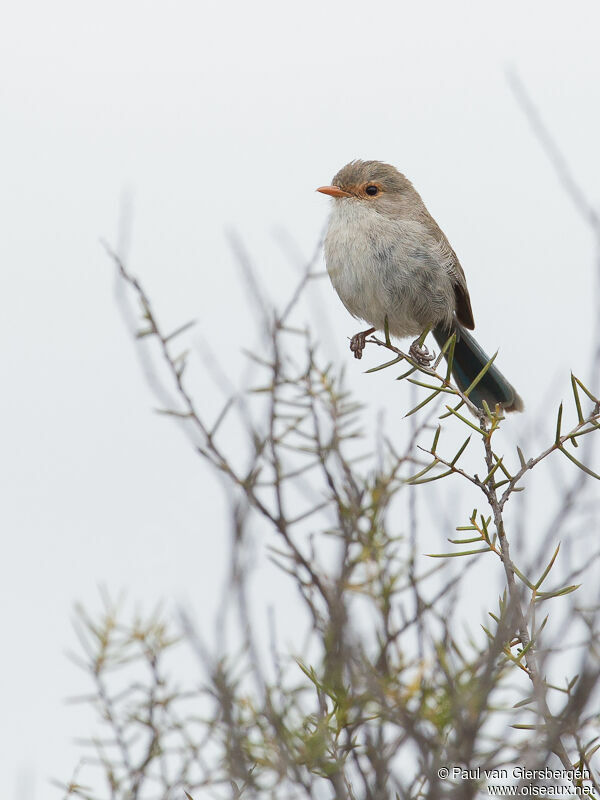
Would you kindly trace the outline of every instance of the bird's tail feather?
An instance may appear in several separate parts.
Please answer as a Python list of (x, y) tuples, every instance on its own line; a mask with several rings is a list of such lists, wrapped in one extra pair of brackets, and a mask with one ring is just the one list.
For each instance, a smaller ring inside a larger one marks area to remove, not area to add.
[[(452, 333), (456, 333), (456, 340), (452, 365), (452, 374), (459, 388), (463, 391), (467, 389), (490, 360), (473, 336), (456, 320), (451, 331), (439, 326), (432, 331), (438, 345), (442, 348)], [(524, 406), (521, 397), (496, 366), (492, 363), (485, 374), (469, 394), (470, 400), (478, 407), (482, 409), (484, 399), (492, 411), (498, 403), (507, 411), (522, 411)]]

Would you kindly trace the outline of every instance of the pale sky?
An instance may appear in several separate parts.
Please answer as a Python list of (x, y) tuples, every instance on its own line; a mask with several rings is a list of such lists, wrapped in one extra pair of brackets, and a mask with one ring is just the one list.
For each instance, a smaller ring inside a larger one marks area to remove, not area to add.
[[(126, 592), (134, 605), (189, 603), (209, 632), (211, 602), (226, 552), (223, 501), (185, 440), (168, 420), (158, 417), (114, 298), (114, 271), (99, 242), (115, 242), (122, 199), (128, 197), (134, 213), (129, 264), (144, 282), (168, 328), (197, 317), (199, 332), (234, 378), (243, 368), (242, 349), (252, 325), (226, 233), (237, 230), (274, 297), (286, 297), (296, 278), (273, 233), (285, 228), (308, 259), (325, 224), (329, 201), (314, 192), (352, 157), (386, 159), (410, 177), (457, 252), (467, 275), (479, 338), (489, 352), (500, 346), (500, 363), (531, 409), (548, 390), (566, 396), (570, 369), (583, 375), (589, 359), (586, 339), (591, 328), (592, 239), (557, 180), (507, 85), (506, 69), (517, 69), (590, 200), (600, 204), (599, 7), (596, 2), (370, 2), (352, 0), (223, 2), (58, 1), (24, 2), (5, 7), (0, 28), (0, 261), (3, 374), (0, 421), (2, 441), (2, 557), (0, 564), (2, 655), (0, 752), (4, 796), (26, 800), (59, 797), (48, 778), (68, 778), (79, 755), (72, 738), (90, 733), (64, 699), (87, 685), (64, 653), (77, 647), (70, 623), (75, 602), (99, 608), (98, 586)], [(325, 343), (338, 358), (349, 359), (344, 340), (357, 329), (325, 280), (318, 295), (337, 343)], [(370, 389), (360, 368), (351, 375), (358, 396), (369, 400)]]

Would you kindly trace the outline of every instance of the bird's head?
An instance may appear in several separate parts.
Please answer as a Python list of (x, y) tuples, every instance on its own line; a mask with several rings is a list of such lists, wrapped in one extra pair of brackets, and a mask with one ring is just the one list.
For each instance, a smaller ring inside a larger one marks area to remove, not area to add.
[(409, 205), (411, 200), (418, 196), (409, 180), (393, 166), (380, 161), (370, 161), (354, 160), (342, 168), (334, 177), (331, 185), (319, 187), (317, 191), (328, 195), (340, 202), (349, 201), (361, 203), (389, 216), (396, 216)]

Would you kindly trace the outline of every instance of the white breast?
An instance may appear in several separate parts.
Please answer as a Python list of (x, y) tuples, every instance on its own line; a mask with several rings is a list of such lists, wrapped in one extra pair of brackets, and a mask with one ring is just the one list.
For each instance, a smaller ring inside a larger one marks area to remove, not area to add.
[(440, 249), (439, 243), (432, 239), (424, 226), (417, 222), (390, 219), (357, 200), (346, 198), (341, 201), (334, 201), (325, 243), (325, 254), (328, 272), (333, 285), (347, 309), (356, 317), (381, 330), (387, 315), (391, 334), (400, 338), (418, 335), (427, 327), (450, 322), (454, 308), (454, 293), (445, 255)]

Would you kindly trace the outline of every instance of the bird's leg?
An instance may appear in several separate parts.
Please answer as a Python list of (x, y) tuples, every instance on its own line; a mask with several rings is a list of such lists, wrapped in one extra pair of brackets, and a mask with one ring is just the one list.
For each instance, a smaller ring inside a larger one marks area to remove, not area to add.
[(366, 337), (374, 332), (376, 328), (372, 327), (364, 331), (358, 333), (353, 336), (350, 341), (350, 348), (356, 359), (362, 359), (362, 352), (365, 347), (366, 341)]
[(430, 354), (428, 348), (423, 343), (424, 335), (422, 335), (414, 340), (410, 346), (409, 351), (409, 355), (421, 366), (428, 367), (435, 358), (435, 353)]

